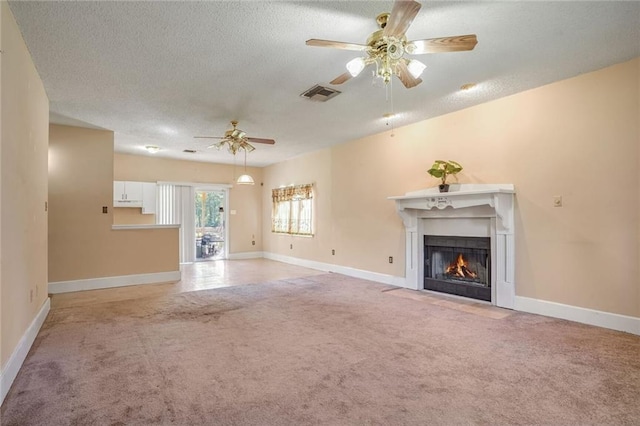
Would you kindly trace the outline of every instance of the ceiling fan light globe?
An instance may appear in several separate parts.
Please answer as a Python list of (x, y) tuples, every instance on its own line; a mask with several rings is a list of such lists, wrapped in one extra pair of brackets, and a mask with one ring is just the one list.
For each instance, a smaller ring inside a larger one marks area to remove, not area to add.
[(346, 64), (346, 68), (353, 78), (354, 77), (358, 76), (363, 69), (364, 69), (366, 64), (364, 59), (360, 57), (358, 57), (353, 59)]
[(244, 175), (240, 175), (237, 180), (236, 183), (242, 185), (254, 185), (255, 183), (253, 179), (250, 175), (246, 174), (242, 174)]
[(426, 65), (419, 61), (414, 59), (415, 60), (410, 60), (408, 64), (407, 63), (407, 68), (410, 74), (415, 78), (419, 78), (426, 67)]

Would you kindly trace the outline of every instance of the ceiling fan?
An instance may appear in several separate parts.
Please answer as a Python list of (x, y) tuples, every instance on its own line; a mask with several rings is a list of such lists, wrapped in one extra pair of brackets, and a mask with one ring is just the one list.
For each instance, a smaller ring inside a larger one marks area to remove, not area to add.
[(273, 145), (276, 142), (272, 139), (248, 137), (246, 136), (246, 132), (237, 128), (238, 121), (236, 120), (231, 121), (232, 129), (226, 131), (224, 137), (204, 136), (196, 136), (193, 138), (222, 139), (219, 141), (207, 147), (210, 148), (215, 147), (219, 149), (226, 145), (230, 153), (234, 155), (240, 150), (245, 150), (245, 153), (256, 149), (248, 142), (256, 143), (269, 144)]
[(316, 39), (306, 40), (308, 46), (326, 47), (365, 52), (367, 56), (355, 58), (346, 64), (347, 72), (335, 78), (329, 83), (336, 85), (341, 84), (358, 75), (368, 65), (375, 64), (376, 68), (375, 76), (381, 77), (385, 84), (390, 82), (392, 76), (396, 75), (407, 89), (416, 86), (422, 82), (420, 76), (426, 66), (418, 60), (406, 58), (405, 54), (411, 55), (472, 50), (478, 42), (475, 34), (445, 37), (408, 41), (405, 34), (421, 7), (421, 3), (411, 0), (396, 0), (390, 13), (382, 13), (375, 18), (380, 28), (368, 37), (366, 44), (362, 44)]

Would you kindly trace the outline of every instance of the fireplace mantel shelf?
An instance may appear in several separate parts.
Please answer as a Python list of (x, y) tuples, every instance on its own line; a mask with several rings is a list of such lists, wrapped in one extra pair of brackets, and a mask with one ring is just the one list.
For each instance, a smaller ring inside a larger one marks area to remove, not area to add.
[(450, 186), (450, 192), (442, 193), (435, 187), (407, 193), (401, 196), (393, 196), (387, 198), (395, 202), (397, 212), (402, 219), (406, 230), (406, 287), (420, 290), (423, 277), (422, 265), (424, 228), (422, 224), (425, 220), (436, 219), (464, 220), (466, 218), (484, 218), (490, 222), (492, 244), (495, 248), (495, 283), (495, 293), (492, 297), (492, 304), (512, 309), (515, 293), (514, 272), (514, 198), (515, 190), (513, 184), (455, 184)]
[(408, 193), (402, 196), (387, 197), (395, 201), (398, 213), (403, 220), (406, 227), (414, 227), (417, 216), (414, 210), (430, 210), (435, 208), (440, 210), (450, 207), (454, 209), (459, 209), (485, 205), (492, 207), (496, 217), (500, 219), (502, 232), (512, 233), (513, 221), (513, 196), (515, 192), (513, 184), (453, 184), (450, 192), (442, 193), (435, 187)]
[(503, 193), (512, 194), (516, 192), (512, 189), (508, 189), (498, 188), (494, 189), (474, 190), (457, 191), (441, 193), (436, 187), (434, 192), (432, 187), (425, 190), (419, 191), (401, 196), (396, 196), (388, 197), (388, 199), (397, 200), (405, 200), (426, 198), (453, 197), (486, 194)]
[(452, 184), (450, 187), (450, 192), (440, 193), (437, 187), (433, 187), (421, 190), (406, 193), (405, 195), (388, 197), (389, 199), (398, 200), (404, 200), (438, 197), (459, 197), (463, 196), (487, 194), (500, 193), (504, 193), (511, 194), (515, 193), (514, 184)]

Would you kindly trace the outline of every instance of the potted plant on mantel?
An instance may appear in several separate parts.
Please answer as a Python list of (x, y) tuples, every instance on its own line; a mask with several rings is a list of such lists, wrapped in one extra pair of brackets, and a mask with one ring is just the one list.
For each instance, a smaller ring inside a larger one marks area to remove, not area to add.
[(449, 184), (447, 184), (447, 180), (448, 176), (454, 176), (458, 173), (464, 169), (460, 164), (456, 162), (451, 160), (447, 161), (440, 160), (436, 160), (432, 166), (427, 172), (431, 175), (441, 180), (441, 183), (438, 187), (440, 192), (448, 192), (449, 188)]

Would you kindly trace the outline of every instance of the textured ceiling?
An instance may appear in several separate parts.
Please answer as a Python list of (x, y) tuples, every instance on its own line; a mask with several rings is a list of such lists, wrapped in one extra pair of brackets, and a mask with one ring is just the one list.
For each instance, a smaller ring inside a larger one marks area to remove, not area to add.
[[(276, 139), (276, 145), (259, 145), (247, 157), (248, 165), (261, 166), (390, 129), (383, 115), (392, 110), (384, 89), (373, 84), (373, 78), (365, 73), (336, 88), (343, 93), (325, 103), (309, 101), (298, 96), (316, 83), (324, 85), (345, 71), (344, 64), (359, 52), (305, 46), (306, 39), (315, 38), (361, 43), (376, 29), (375, 16), (392, 8), (392, 1), (343, 2), (325, 1), (293, 2), (268, 1), (186, 2), (141, 2), (13, 1), (9, 2), (49, 96), (52, 122), (114, 130), (116, 151), (148, 155), (141, 147), (155, 144), (162, 149), (157, 156), (232, 164), (234, 158), (224, 150), (206, 149), (213, 140), (193, 139), (194, 135), (222, 136), (233, 118), (250, 137)], [(421, 10), (407, 33), (409, 40), (475, 33), (479, 41), (474, 51), (423, 55), (417, 58), (427, 64), (422, 85), (406, 90), (395, 77), (391, 88), (396, 127), (433, 117), (640, 56), (640, 1), (573, 2), (445, 2), (423, 1)], [(479, 84), (474, 91), (460, 92), (460, 86), (471, 81)], [(198, 151), (194, 154), (182, 153), (185, 148)]]

